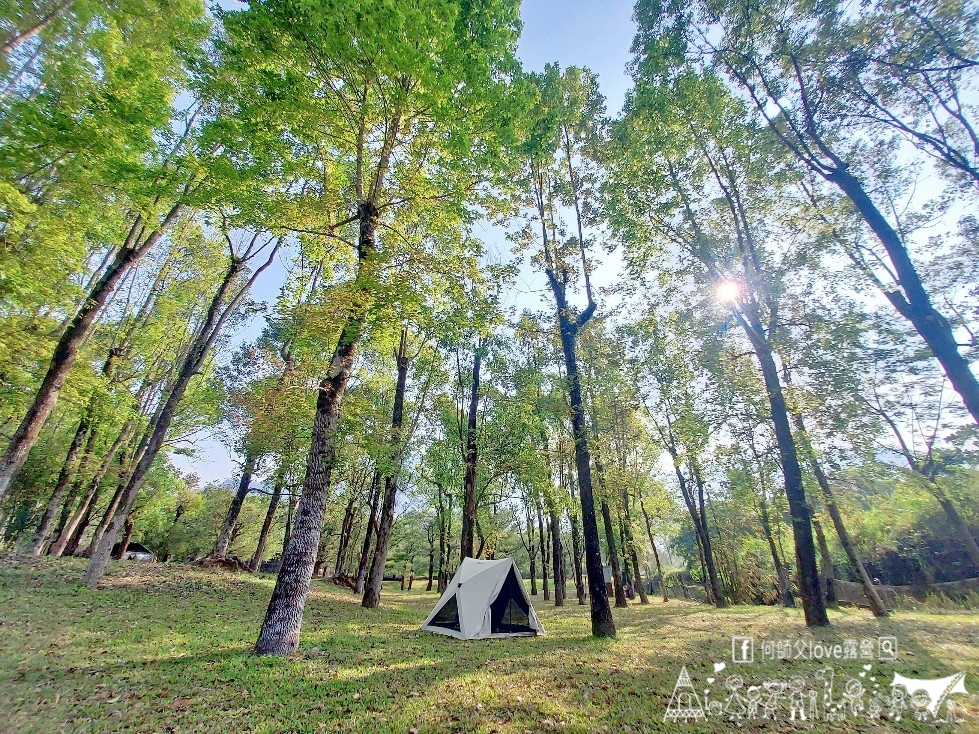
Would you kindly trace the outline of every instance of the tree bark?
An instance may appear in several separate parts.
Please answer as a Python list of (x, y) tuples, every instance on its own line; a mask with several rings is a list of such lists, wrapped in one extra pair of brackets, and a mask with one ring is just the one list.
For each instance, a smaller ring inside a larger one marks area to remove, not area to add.
[(345, 508), (344, 515), (341, 527), (333, 576), (336, 578), (341, 576), (346, 562), (346, 557), (353, 528), (355, 513), (356, 494), (352, 494)]
[[(603, 497), (601, 501), (601, 510), (605, 529), (605, 533), (613, 579), (612, 583), (615, 601), (615, 607), (627, 607), (627, 601), (622, 582), (623, 577), (609, 505)], [(596, 463), (596, 469), (601, 475), (602, 469)]]
[(544, 601), (550, 601), (550, 591), (548, 575), (548, 567), (549, 561), (547, 537), (543, 516), (543, 510), (539, 499), (536, 504), (536, 515), (538, 530), (538, 540), (540, 548), (541, 558), (541, 567), (542, 593)]
[(135, 525), (134, 519), (131, 514), (127, 514), (124, 523), (124, 531), (125, 533), (122, 540), (118, 545), (118, 550), (113, 554), (115, 559), (120, 559), (124, 558), (134, 533)]
[(369, 307), (373, 301), (374, 276), (372, 263), (376, 252), (376, 231), (378, 223), (378, 210), (374, 204), (363, 201), (359, 211), (358, 271), (355, 281), (354, 307), (344, 326), (334, 353), (328, 375), (321, 381), (306, 472), (295, 527), (289, 541), (255, 649), (257, 654), (289, 655), (295, 652), (298, 646), (304, 606), (307, 597), (328, 495), (336, 462), (337, 430), (340, 409), (363, 332)]
[(251, 489), (251, 481), (258, 457), (250, 448), (246, 453), (242, 473), (238, 487), (226, 515), (223, 526), (211, 554), (213, 558), (222, 559), (226, 558), (231, 541), (233, 530), (237, 522), (244, 502)]
[(404, 410), (404, 402), (409, 364), (407, 353), (407, 330), (403, 329), (397, 356), (397, 382), (392, 417), (390, 445), (390, 466), (385, 474), (385, 490), (378, 527), (377, 538), (370, 571), (361, 606), (368, 608), (377, 608), (380, 603), (380, 596), (394, 518), (394, 509), (398, 488), (397, 486), (404, 447), (402, 437), (402, 429)]
[(270, 265), (283, 241), (281, 236), (264, 263), (257, 268), (249, 279), (225, 305), (225, 301), (245, 267), (248, 258), (231, 254), (229, 267), (210, 304), (206, 315), (182, 363), (176, 378), (160, 410), (146, 446), (134, 468), (120, 502), (120, 507), (99, 544), (92, 553), (92, 561), (85, 575), (85, 583), (95, 589), (108, 563), (110, 550), (120, 530), (122, 516), (128, 516), (156, 457), (163, 445), (178, 405), (194, 376), (201, 370), (223, 327), (239, 305), (258, 276)]
[[(887, 616), (887, 609), (865, 567), (861, 556), (846, 528), (827, 477), (816, 458), (802, 414), (794, 410), (791, 415), (810, 466), (822, 493), (824, 502), (840, 541), (854, 572), (862, 584), (872, 612), (877, 617)], [(789, 383), (788, 370), (783, 370), (783, 374)]]
[(894, 268), (901, 290), (885, 291), (885, 295), (897, 311), (912, 324), (942, 366), (949, 380), (975, 421), (979, 424), (979, 381), (960, 352), (951, 324), (933, 305), (903, 241), (865, 191), (863, 185), (843, 164), (824, 176), (844, 192), (883, 245)]
[(569, 509), (569, 523), (571, 527), (572, 543), (572, 562), (576, 588), (576, 594), (579, 605), (585, 605), (585, 588), (582, 567), (582, 557), (580, 531), (577, 518)]
[(146, 224), (141, 216), (137, 217), (124, 244), (87, 295), (82, 305), (73, 317), (58, 341), (46, 373), (30, 408), (21, 422), (0, 462), (0, 500), (5, 496), (11, 483), (25, 462), (29, 453), (56, 404), (62, 387), (77, 357), (81, 347), (93, 329), (97, 317), (122, 277), (151, 249), (178, 218), (184, 205), (177, 203), (169, 211), (160, 224), (146, 236)]
[(531, 505), (529, 498), (525, 502), (525, 511), (528, 537), (527, 542), (527, 547), (529, 559), (531, 595), (538, 595), (537, 578), (537, 569), (536, 564), (538, 547), (534, 537), (535, 533)]
[(566, 580), (564, 570), (564, 553), (560, 533), (560, 517), (554, 503), (549, 501), (550, 530), (552, 541), (552, 556), (554, 587), (554, 598), (555, 606), (564, 606), (566, 599)]
[(759, 502), (760, 522), (769, 546), (775, 568), (779, 586), (779, 596), (783, 606), (788, 607), (794, 607), (794, 600), (791, 589), (791, 584), (777, 549), (771, 527), (766, 500), (763, 495)]
[(81, 419), (69, 447), (66, 458), (63, 464), (53, 493), (46, 507), (32, 540), (31, 554), (35, 556), (43, 555), (48, 545), (51, 526), (55, 516), (64, 504), (65, 496), (71, 481), (73, 472), (86, 436), (90, 428), (89, 416), (86, 410), (86, 415)]
[(835, 569), (824, 533), (821, 524), (814, 516), (812, 522), (820, 552), (820, 568), (822, 576), (822, 587), (827, 607), (838, 607), (837, 603)]
[(829, 622), (820, 588), (811, 523), (811, 510), (806, 499), (796, 445), (789, 420), (789, 415), (771, 347), (765, 338), (759, 319), (754, 316), (747, 317), (739, 311), (734, 311), (748, 336), (760, 365), (768, 399), (782, 470), (792, 523), (795, 545), (799, 586), (807, 626), (828, 626)]
[(471, 393), (468, 407), (464, 458), (465, 465), (464, 482), (464, 496), (462, 512), (461, 543), (461, 559), (474, 556), (474, 529), (476, 510), (476, 489), (478, 448), (477, 425), (480, 377), (482, 354), (482, 342), (480, 342), (474, 353)]
[(616, 632), (605, 586), (599, 536), (592, 485), (591, 462), (584, 416), (580, 380), (575, 351), (575, 340), (578, 327), (571, 323), (563, 297), (557, 297), (562, 348), (564, 353), (577, 470), (590, 600), (590, 608), (593, 637), (614, 637)]
[(257, 571), (260, 567), (264, 560), (265, 548), (268, 536), (276, 514), (281, 498), (284, 482), (284, 473), (281, 466), (276, 477), (275, 483), (268, 507), (260, 533), (255, 551), (249, 563), (249, 568), (253, 571)]
[[(81, 538), (90, 521), (100, 493), (103, 479), (108, 472), (115, 457), (119, 450), (131, 437), (135, 427), (135, 422), (131, 419), (125, 424), (104, 458), (100, 467), (90, 482), (88, 491), (74, 514), (69, 520), (57, 541), (51, 548), (50, 552), (52, 556), (73, 555), (80, 544)], [(125, 457), (120, 457), (120, 466), (124, 466), (126, 462)]]
[(358, 570), (354, 593), (358, 595), (363, 595), (370, 561), (370, 554), (373, 542), (376, 535), (377, 517), (381, 495), (381, 472), (375, 468), (371, 484), (369, 516), (361, 551), (359, 558)]

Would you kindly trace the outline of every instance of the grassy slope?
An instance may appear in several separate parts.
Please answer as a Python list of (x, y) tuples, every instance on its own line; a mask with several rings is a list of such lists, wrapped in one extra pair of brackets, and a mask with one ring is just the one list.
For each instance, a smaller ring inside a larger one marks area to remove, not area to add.
[[(181, 566), (114, 564), (103, 590), (92, 592), (77, 583), (85, 566), (78, 560), (32, 560), (0, 557), (0, 732), (93, 731), (386, 731), (403, 732), (648, 731), (719, 732), (733, 729), (724, 722), (664, 726), (663, 716), (681, 665), (685, 665), (700, 689), (716, 662), (727, 661), (726, 676), (734, 669), (730, 656), (732, 634), (771, 639), (809, 637), (798, 610), (750, 607), (716, 611), (694, 603), (674, 602), (617, 610), (618, 641), (595, 641), (588, 636), (587, 606), (555, 609), (538, 599), (536, 607), (549, 635), (543, 638), (464, 642), (416, 631), (436, 597), (433, 593), (385, 590), (382, 610), (364, 611), (347, 591), (317, 580), (307, 606), (300, 654), (290, 659), (257, 658), (250, 653), (274, 580), (266, 576), (232, 576)], [(893, 672), (923, 678), (945, 676), (966, 669), (970, 697), (956, 697), (966, 716), (958, 731), (979, 730), (979, 614), (904, 612), (880, 623), (859, 609), (832, 613), (833, 628), (815, 633), (826, 642), (890, 634), (899, 638), (899, 663), (875, 665), (874, 673), (889, 681)], [(812, 676), (818, 665), (792, 661), (740, 666), (746, 678)], [(953, 731), (949, 725), (922, 725), (906, 718), (897, 725), (847, 722), (848, 731)], [(778, 722), (739, 725), (743, 731), (830, 731), (829, 726)], [(837, 664), (837, 672), (859, 673), (860, 661)]]

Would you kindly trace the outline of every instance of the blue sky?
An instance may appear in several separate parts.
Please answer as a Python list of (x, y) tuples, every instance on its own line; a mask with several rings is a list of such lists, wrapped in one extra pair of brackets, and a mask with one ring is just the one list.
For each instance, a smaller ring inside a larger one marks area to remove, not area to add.
[[(629, 51), (635, 31), (632, 15), (634, 0), (608, 0), (604, 2), (545, 0), (525, 0), (521, 12), (524, 27), (517, 53), (527, 70), (542, 71), (546, 63), (558, 62), (562, 68), (573, 65), (588, 67), (598, 74), (609, 113), (614, 115), (620, 110), (631, 82), (624, 69), (630, 57)], [(172, 460), (182, 471), (199, 475), (204, 483), (221, 481), (238, 473), (238, 464), (223, 445), (209, 436), (203, 435), (196, 440), (196, 457), (177, 456)], [(287, 254), (263, 275), (253, 294), (257, 300), (273, 301), (284, 279)], [(532, 273), (523, 273), (518, 286), (529, 301), (532, 293), (544, 290), (545, 286), (542, 277), (538, 283)], [(263, 323), (258, 319), (231, 338), (234, 345), (252, 339), (260, 333)], [(477, 235), (497, 242), (490, 243), (491, 249), (505, 249), (506, 245), (499, 241), (499, 233), (488, 227), (484, 232), (477, 231)], [(610, 278), (616, 277), (614, 273), (608, 272)]]

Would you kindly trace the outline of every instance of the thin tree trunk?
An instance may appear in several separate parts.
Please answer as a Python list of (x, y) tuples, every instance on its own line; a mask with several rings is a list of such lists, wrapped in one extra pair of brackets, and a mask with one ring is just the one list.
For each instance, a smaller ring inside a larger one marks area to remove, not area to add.
[[(264, 263), (257, 268), (249, 279), (225, 305), (225, 301), (242, 272), (252, 251), (250, 246), (243, 257), (231, 253), (229, 268), (210, 303), (207, 313), (183, 362), (173, 385), (160, 411), (145, 450), (133, 470), (120, 503), (120, 507), (100, 543), (92, 553), (92, 561), (85, 575), (85, 583), (95, 589), (107, 565), (111, 548), (119, 532), (121, 524), (121, 514), (128, 515), (159, 451), (162, 447), (179, 403), (195, 375), (201, 370), (223, 327), (239, 305), (258, 276), (270, 265), (284, 240), (280, 237)], [(252, 246), (258, 239), (257, 234), (252, 241)]]
[(566, 580), (564, 570), (564, 552), (560, 534), (560, 517), (554, 503), (549, 501), (550, 529), (552, 541), (552, 554), (554, 589), (554, 598), (555, 606), (564, 606), (566, 598)]
[(766, 339), (759, 319), (756, 314), (746, 315), (735, 309), (734, 313), (748, 336), (760, 365), (768, 399), (792, 523), (795, 546), (799, 586), (807, 626), (829, 626), (829, 621), (819, 584), (819, 579), (811, 521), (811, 510), (806, 498), (796, 445), (789, 419), (789, 415), (771, 346)]
[(461, 559), (474, 556), (474, 528), (476, 512), (476, 486), (478, 453), (477, 426), (481, 361), (482, 357), (482, 342), (480, 342), (474, 353), (471, 391), (467, 417), (467, 425), (465, 433), (465, 452), (464, 495), (462, 513)]
[(66, 0), (54, 7), (51, 11), (44, 15), (39, 17), (34, 24), (22, 31), (15, 30), (4, 40), (0, 54), (7, 55), (22, 44), (28, 41), (46, 28), (55, 20), (63, 15), (73, 4), (72, 0)]
[(537, 544), (534, 537), (534, 528), (533, 517), (529, 498), (525, 503), (525, 510), (528, 538), (527, 545), (530, 568), (531, 595), (538, 595), (536, 562), (537, 556)]
[(181, 502), (176, 506), (174, 517), (168, 532), (163, 551), (160, 557), (160, 561), (165, 563), (171, 559), (173, 551), (173, 542), (175, 533), (179, 522), (186, 510), (185, 506)]
[(270, 530), (273, 523), (278, 506), (280, 502), (284, 483), (284, 473), (281, 466), (276, 477), (275, 484), (273, 490), (257, 543), (256, 549), (249, 563), (249, 568), (253, 571), (257, 571), (260, 567), (264, 560), (265, 548)]
[(120, 457), (120, 475), (114, 492), (94, 532), (93, 537), (83, 555), (89, 558), (101, 541), (116, 513), (124, 494), (133, 465), (144, 448), (152, 423), (147, 428), (139, 444), (128, 456), (124, 455)]
[(843, 165), (824, 176), (840, 188), (852, 202), (883, 245), (895, 270), (900, 290), (884, 291), (885, 295), (897, 311), (912, 324), (942, 366), (951, 384), (962, 399), (973, 420), (979, 423), (979, 380), (972, 371), (968, 362), (959, 351), (958, 343), (949, 320), (934, 307), (903, 241), (870, 198), (857, 178)]
[(579, 606), (585, 604), (585, 589), (582, 566), (582, 557), (580, 531), (577, 518), (569, 509), (569, 524), (571, 525), (572, 545), (572, 562), (576, 588), (576, 594)]
[(280, 556), (280, 562), (285, 557), (289, 542), (293, 533), (293, 523), (295, 516), (298, 503), (298, 497), (294, 492), (290, 491), (287, 509), (287, 513), (282, 542), (282, 546)]
[(237, 522), (244, 502), (251, 489), (251, 481), (258, 457), (250, 448), (246, 454), (245, 460), (238, 487), (226, 515), (223, 526), (211, 555), (214, 559), (226, 559), (231, 541), (234, 528)]
[(345, 508), (344, 516), (341, 527), (336, 559), (334, 567), (334, 578), (341, 577), (345, 564), (348, 546), (350, 541), (354, 523), (356, 494), (352, 494)]
[(363, 595), (370, 561), (370, 553), (373, 541), (376, 535), (377, 517), (381, 495), (381, 472), (375, 468), (373, 475), (370, 494), (370, 512), (361, 551), (359, 558), (358, 570), (354, 593), (358, 595)]
[(63, 464), (53, 493), (46, 507), (32, 540), (31, 554), (35, 556), (42, 556), (47, 548), (52, 522), (64, 503), (66, 493), (71, 481), (73, 471), (86, 436), (90, 427), (89, 417), (87, 413), (80, 421), (69, 447), (66, 458)]
[(979, 545), (953, 503), (932, 478), (929, 483), (936, 498), (953, 528), (965, 547), (974, 566), (979, 569)]
[(549, 562), (547, 536), (543, 516), (543, 510), (539, 499), (536, 504), (536, 515), (538, 530), (538, 540), (541, 556), (542, 593), (544, 601), (550, 601), (550, 592), (548, 574), (548, 566)]
[[(779, 586), (779, 594), (783, 607), (794, 607), (794, 600), (791, 590), (791, 584), (777, 549), (771, 528), (766, 499), (763, 493), (759, 503), (760, 520), (762, 528), (769, 546), (776, 572)], [(764, 493), (764, 487), (760, 490)]]
[(376, 251), (377, 207), (366, 200), (359, 205), (360, 229), (358, 247), (359, 266), (354, 285), (356, 307), (346, 321), (333, 355), (328, 373), (321, 381), (307, 466), (296, 524), (283, 557), (283, 561), (255, 649), (257, 654), (291, 655), (298, 647), (300, 630), (333, 472), (336, 463), (337, 431), (340, 409), (365, 325), (368, 307), (373, 300), (372, 293), (374, 277), (372, 264)]
[(433, 587), (435, 568), (435, 529), (434, 525), (430, 525), (428, 529), (429, 557), (426, 591), (431, 591)]
[(668, 593), (666, 588), (660, 560), (653, 533), (651, 528), (651, 524), (649, 516), (643, 502), (640, 500), (640, 508), (643, 514), (650, 544), (653, 552), (657, 570), (658, 580), (661, 592), (663, 603), (668, 601)]
[(141, 217), (137, 217), (123, 246), (87, 295), (81, 307), (73, 317), (59, 339), (46, 373), (30, 408), (20, 424), (0, 462), (0, 500), (5, 496), (11, 483), (25, 462), (30, 451), (57, 402), (62, 387), (77, 357), (81, 347), (93, 329), (97, 317), (122, 277), (150, 250), (177, 219), (183, 207), (180, 202), (171, 208), (158, 227), (146, 236), (145, 231), (146, 225)]
[[(612, 583), (615, 601), (615, 607), (627, 607), (627, 600), (622, 585), (622, 572), (609, 505), (603, 497), (601, 501), (601, 508), (605, 529), (606, 540), (613, 579)], [(601, 477), (603, 468), (596, 463), (596, 469)]]
[[(822, 493), (827, 512), (830, 516), (842, 546), (855, 573), (861, 582), (872, 612), (877, 617), (887, 616), (887, 609), (865, 567), (862, 559), (846, 528), (827, 477), (816, 458), (802, 414), (797, 411), (792, 411), (791, 416), (808, 462)], [(788, 371), (783, 369), (786, 382), (790, 383)]]
[[(120, 448), (131, 438), (135, 428), (135, 421), (130, 419), (125, 425), (104, 458), (100, 468), (90, 482), (88, 492), (76, 512), (69, 521), (61, 536), (51, 549), (51, 554), (55, 556), (75, 554), (80, 544), (85, 531), (89, 525), (100, 494), (103, 480)], [(126, 465), (127, 460), (124, 453), (120, 458), (119, 464), (121, 469)]]
[[(52, 536), (54, 540), (47, 552), (51, 555), (51, 550), (62, 536), (75, 508), (75, 502), (84, 481), (90, 459), (92, 455), (99, 433), (97, 426), (93, 424), (89, 430), (85, 445), (75, 470), (71, 488), (62, 507), (58, 524)], [(85, 502), (83, 497), (82, 503), (78, 509), (84, 511), (83, 506)]]
[(835, 570), (825, 536), (821, 524), (817, 518), (813, 517), (813, 526), (820, 552), (820, 564), (821, 576), (823, 581), (822, 586), (824, 597), (827, 607), (837, 607)]
[(134, 533), (135, 526), (134, 519), (131, 514), (127, 514), (124, 524), (124, 529), (125, 533), (121, 542), (118, 544), (118, 548), (113, 555), (116, 559), (120, 559), (124, 558)]
[(591, 458), (588, 446), (587, 429), (585, 425), (580, 381), (575, 352), (575, 338), (578, 330), (568, 321), (567, 306), (560, 297), (558, 303), (559, 322), (561, 326), (561, 341), (564, 354), (568, 387), (578, 480), (590, 601), (590, 607), (593, 637), (614, 637), (616, 632), (605, 586), (600, 544), (591, 477)]
[(392, 417), (390, 445), (390, 455), (391, 465), (385, 475), (385, 490), (378, 527), (376, 544), (361, 606), (368, 608), (377, 608), (380, 603), (380, 596), (394, 518), (394, 508), (398, 489), (397, 485), (403, 452), (402, 428), (404, 411), (404, 402), (409, 364), (407, 353), (407, 330), (403, 328), (397, 358), (397, 382)]

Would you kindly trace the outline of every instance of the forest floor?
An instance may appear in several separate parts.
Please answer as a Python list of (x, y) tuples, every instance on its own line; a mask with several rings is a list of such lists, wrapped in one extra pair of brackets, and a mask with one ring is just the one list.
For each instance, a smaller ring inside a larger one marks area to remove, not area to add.
[[(879, 621), (860, 608), (831, 611), (832, 627), (811, 633), (804, 626), (801, 611), (767, 607), (737, 607), (718, 611), (694, 602), (654, 600), (615, 611), (618, 640), (592, 640), (587, 609), (575, 602), (561, 609), (533, 597), (547, 636), (466, 642), (417, 630), (438, 597), (430, 591), (401, 592), (396, 584), (385, 585), (381, 610), (364, 610), (347, 590), (317, 579), (307, 605), (300, 652), (288, 659), (253, 656), (251, 652), (275, 577), (205, 571), (186, 565), (114, 563), (101, 589), (94, 592), (79, 584), (85, 561), (0, 556), (0, 732), (211, 732), (520, 732), (563, 731), (581, 732), (866, 731), (979, 731), (979, 611), (919, 607)], [(698, 721), (663, 723), (682, 666), (687, 669), (702, 705), (715, 700), (727, 707), (733, 684), (739, 697), (765, 680), (803, 678), (807, 689), (822, 690), (817, 671), (828, 666), (835, 671), (834, 696), (839, 699), (851, 677), (869, 691), (887, 690), (895, 672), (913, 678), (939, 678), (965, 670), (968, 695), (952, 695), (959, 723), (918, 722), (908, 709), (900, 721), (868, 719), (868, 710), (839, 712), (840, 721), (789, 720), (789, 698), (781, 697), (774, 722), (748, 718), (734, 725), (717, 711)], [(779, 639), (808, 649), (882, 637), (897, 638), (897, 661), (863, 660), (761, 660)], [(753, 638), (754, 663), (735, 663), (731, 657), (745, 649), (733, 636)]]

